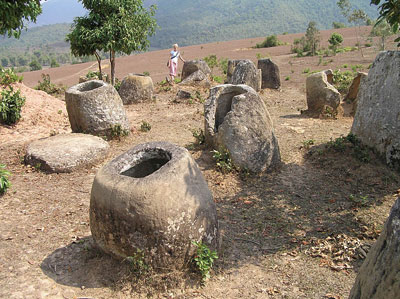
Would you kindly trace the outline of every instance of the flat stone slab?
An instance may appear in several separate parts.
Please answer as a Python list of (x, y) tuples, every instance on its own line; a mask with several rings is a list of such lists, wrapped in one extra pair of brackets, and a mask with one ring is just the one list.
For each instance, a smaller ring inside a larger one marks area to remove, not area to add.
[(28, 146), (25, 158), (25, 163), (41, 169), (42, 171), (59, 173), (70, 172), (78, 168), (90, 165), (103, 159), (109, 149), (108, 143), (102, 139), (91, 135), (76, 133), (71, 134), (62, 134), (37, 140), (33, 142)]

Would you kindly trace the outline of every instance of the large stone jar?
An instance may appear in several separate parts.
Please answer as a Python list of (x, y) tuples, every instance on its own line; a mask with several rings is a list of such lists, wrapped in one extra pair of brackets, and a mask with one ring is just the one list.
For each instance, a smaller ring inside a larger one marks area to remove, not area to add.
[(71, 126), (72, 132), (79, 133), (87, 133), (97, 135), (107, 134), (117, 126), (120, 126), (121, 129), (129, 131), (130, 127), (123, 105), (122, 101), (118, 93), (113, 86), (102, 81), (98, 80), (93, 80), (73, 86), (67, 90), (65, 96), (68, 115)]
[(90, 224), (93, 237), (98, 246), (106, 252), (120, 258), (134, 256), (138, 252), (143, 252), (145, 262), (155, 268), (181, 269), (189, 263), (195, 253), (193, 242), (201, 240), (212, 248), (216, 248), (218, 241), (218, 226), (216, 210), (212, 195), (204, 178), (199, 168), (186, 149), (166, 142), (153, 142), (136, 146), (113, 160), (103, 167), (95, 177), (91, 193), (90, 210)]
[(129, 104), (150, 101), (152, 101), (154, 88), (152, 78), (148, 76), (137, 74), (129, 74), (124, 78), (122, 82), (119, 90), (119, 94), (124, 104)]

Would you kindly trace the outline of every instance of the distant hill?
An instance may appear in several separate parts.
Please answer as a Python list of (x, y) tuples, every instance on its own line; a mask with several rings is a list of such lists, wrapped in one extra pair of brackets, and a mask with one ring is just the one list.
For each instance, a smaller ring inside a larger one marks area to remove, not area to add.
[[(276, 33), (289, 32), (287, 33), (304, 32), (309, 22), (316, 21), (320, 29), (332, 28), (332, 21), (346, 22), (336, 4), (337, 0), (217, 0), (183, 0), (146, 0), (145, 4), (156, 4), (158, 8), (156, 16), (158, 25), (161, 27), (151, 39), (151, 45), (155, 48), (164, 48), (169, 47), (176, 42), (182, 45), (202, 44), (210, 42), (264, 36)], [(354, 7), (362, 9), (372, 18), (377, 18), (377, 6), (370, 6), (368, 0), (350, 0)]]

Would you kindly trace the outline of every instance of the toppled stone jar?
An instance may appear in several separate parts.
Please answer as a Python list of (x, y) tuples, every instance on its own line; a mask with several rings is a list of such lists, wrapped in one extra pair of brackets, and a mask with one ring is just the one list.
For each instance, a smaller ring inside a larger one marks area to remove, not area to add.
[(113, 160), (103, 167), (95, 177), (91, 192), (90, 211), (90, 224), (93, 237), (98, 246), (106, 252), (118, 258), (124, 258), (135, 255), (139, 252), (144, 253), (144, 262), (156, 268), (181, 269), (188, 265), (196, 251), (193, 241), (202, 241), (210, 247), (216, 249), (218, 242), (218, 224), (216, 210), (212, 195), (204, 178), (199, 168), (186, 149), (166, 142), (152, 142), (136, 146)]
[(274, 132), (273, 124), (268, 111), (263, 101), (254, 89), (246, 85), (236, 85), (226, 84), (214, 87), (210, 91), (210, 96), (205, 103), (204, 107), (205, 115), (205, 135), (206, 143), (218, 150), (221, 148), (228, 150), (234, 164), (241, 169), (248, 170), (255, 173), (259, 173), (276, 166), (280, 163), (280, 152), (278, 142)]

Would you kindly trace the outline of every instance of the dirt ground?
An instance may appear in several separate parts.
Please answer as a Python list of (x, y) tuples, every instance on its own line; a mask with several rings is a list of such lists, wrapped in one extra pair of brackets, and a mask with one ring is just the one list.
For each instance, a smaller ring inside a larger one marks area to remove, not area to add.
[[(363, 58), (359, 52), (351, 52), (325, 58), (326, 64), (319, 64), (318, 57), (295, 58), (288, 53), (287, 46), (270, 49), (240, 49), (239, 42), (223, 43), (227, 53), (214, 52), (220, 57), (255, 59), (255, 53), (268, 51), (281, 70), (282, 91), (263, 90), (260, 94), (269, 109), (281, 150), (282, 163), (279, 168), (257, 176), (234, 173), (223, 174), (216, 169), (210, 149), (197, 145), (191, 131), (202, 127), (204, 120), (202, 99), (208, 98), (208, 90), (199, 88), (201, 99), (178, 103), (173, 101), (179, 88), (193, 92), (193, 88), (175, 86), (169, 91), (164, 91), (157, 85), (155, 102), (126, 106), (129, 119), (134, 130), (131, 135), (121, 140), (110, 141), (111, 149), (103, 163), (68, 174), (46, 174), (23, 164), (24, 149), (29, 142), (38, 138), (69, 131), (67, 116), (61, 100), (43, 96), (41, 101), (37, 92), (26, 89), (27, 102), (44, 109), (23, 111), (23, 120), (14, 127), (0, 127), (0, 160), (11, 172), (12, 187), (0, 200), (0, 298), (11, 298), (288, 298), (347, 298), (363, 259), (363, 253), (376, 239), (398, 194), (400, 175), (389, 168), (372, 152), (368, 150), (369, 162), (361, 162), (347, 144), (338, 151), (331, 141), (350, 133), (353, 118), (325, 119), (307, 118), (299, 112), (306, 108), (305, 87), (306, 67), (312, 71), (361, 64), (365, 72), (378, 52), (373, 48), (366, 49)], [(94, 247), (89, 225), (89, 204), (91, 185), (98, 169), (109, 160), (137, 144), (158, 140), (165, 140), (188, 148), (202, 170), (216, 202), (223, 237), (221, 250), (210, 280), (202, 287), (194, 273), (175, 273), (143, 275), (139, 279), (129, 272), (128, 266), (101, 253)], [(139, 130), (142, 120), (151, 123), (151, 130), (145, 133)], [(356, 38), (349, 33), (345, 42), (353, 46)], [(66, 67), (63, 77), (73, 73)], [(202, 48), (212, 48), (214, 44)]]

